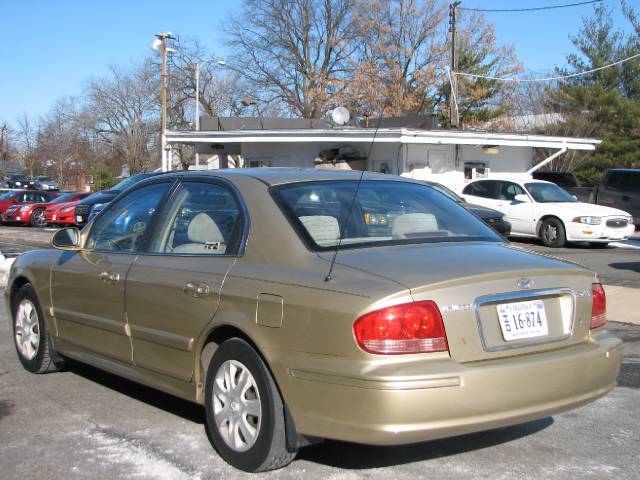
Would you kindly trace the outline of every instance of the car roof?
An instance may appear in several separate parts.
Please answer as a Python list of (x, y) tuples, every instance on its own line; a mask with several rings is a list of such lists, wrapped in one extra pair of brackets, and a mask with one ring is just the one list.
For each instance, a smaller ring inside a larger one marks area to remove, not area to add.
[[(176, 176), (199, 176), (208, 175), (216, 177), (222, 177), (230, 179), (241, 176), (253, 178), (269, 186), (312, 181), (349, 180), (359, 180), (362, 175), (362, 171), (325, 169), (274, 167), (263, 167), (261, 168), (248, 168), (209, 170), (180, 171), (173, 174)], [(421, 183), (408, 178), (392, 175), (365, 171), (364, 173), (363, 180), (373, 180), (404, 181), (414, 183)]]
[(491, 181), (506, 181), (514, 183), (522, 184), (529, 183), (542, 183), (551, 184), (555, 185), (555, 183), (544, 180), (538, 179), (526, 178), (516, 177), (512, 178), (506, 177), (502, 177), (498, 178), (487, 178), (472, 180), (469, 184), (473, 183)]

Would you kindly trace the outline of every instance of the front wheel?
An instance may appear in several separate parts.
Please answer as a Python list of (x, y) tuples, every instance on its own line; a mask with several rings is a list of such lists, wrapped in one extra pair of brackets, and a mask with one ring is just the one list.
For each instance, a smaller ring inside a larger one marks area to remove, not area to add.
[(544, 245), (548, 247), (556, 248), (563, 247), (566, 242), (566, 237), (564, 225), (558, 218), (548, 218), (543, 223), (541, 227), (541, 238)]
[(272, 377), (262, 359), (248, 343), (238, 338), (233, 338), (222, 343), (216, 351), (208, 367), (205, 390), (205, 405), (207, 422), (214, 447), (226, 462), (239, 469), (249, 472), (257, 472), (277, 469), (288, 465), (297, 453), (287, 450), (283, 401)]
[(44, 318), (33, 287), (29, 284), (24, 284), (17, 293), (13, 305), (13, 322), (14, 342), (19, 359), (24, 368), (33, 373), (45, 373), (57, 371), (61, 368), (64, 362), (53, 349), (51, 340), (44, 323)]
[(44, 216), (44, 211), (46, 211), (42, 208), (39, 208), (34, 210), (31, 216), (31, 226), (38, 227), (42, 227), (46, 226), (46, 224)]

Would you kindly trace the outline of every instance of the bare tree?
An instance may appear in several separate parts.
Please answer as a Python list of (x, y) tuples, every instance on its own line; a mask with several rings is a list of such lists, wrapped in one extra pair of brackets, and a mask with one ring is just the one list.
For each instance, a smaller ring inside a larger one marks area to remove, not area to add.
[(276, 101), (284, 105), (290, 114), (306, 118), (317, 118), (323, 116), (329, 108), (339, 102), (346, 89), (345, 80), (350, 74), (349, 68), (351, 57), (355, 52), (355, 27), (352, 12), (353, 0), (243, 0), (243, 11), (225, 23), (224, 29), (228, 37), (227, 43), (234, 53), (233, 68), (256, 89), (261, 99), (267, 103)]
[(145, 60), (142, 64), (133, 66), (128, 69), (112, 67), (108, 77), (91, 81), (87, 90), (88, 102), (87, 107), (92, 117), (91, 121), (97, 137), (112, 148), (121, 162), (128, 165), (131, 173), (136, 173), (150, 166), (151, 162), (151, 151), (157, 143), (157, 134), (159, 130), (158, 99), (159, 85), (157, 72), (151, 60)]
[(36, 153), (38, 131), (33, 119), (29, 117), (27, 113), (23, 112), (17, 119), (17, 123), (18, 127), (16, 133), (17, 144), (19, 152), (18, 156), (23, 166), (25, 171), (29, 176), (33, 176), (37, 165), (38, 159)]
[(352, 97), (352, 107), (361, 114), (379, 114), (384, 110), (384, 115), (395, 116), (433, 111), (432, 95), (437, 73), (446, 53), (446, 44), (442, 42), (446, 4), (440, 0), (358, 0), (355, 9), (355, 19), (359, 60), (354, 68), (356, 72), (349, 84)]

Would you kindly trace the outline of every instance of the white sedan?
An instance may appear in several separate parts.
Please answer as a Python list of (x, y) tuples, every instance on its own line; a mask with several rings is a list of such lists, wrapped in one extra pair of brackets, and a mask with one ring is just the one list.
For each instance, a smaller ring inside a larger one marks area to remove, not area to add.
[(497, 210), (505, 214), (505, 218), (512, 224), (511, 235), (540, 238), (545, 245), (551, 247), (562, 247), (568, 241), (586, 241), (597, 247), (604, 247), (611, 241), (619, 241), (627, 239), (634, 231), (633, 217), (628, 213), (617, 209), (588, 203), (578, 202), (575, 197), (553, 183), (529, 179), (485, 179), (473, 181), (465, 186), (462, 193), (467, 201)]

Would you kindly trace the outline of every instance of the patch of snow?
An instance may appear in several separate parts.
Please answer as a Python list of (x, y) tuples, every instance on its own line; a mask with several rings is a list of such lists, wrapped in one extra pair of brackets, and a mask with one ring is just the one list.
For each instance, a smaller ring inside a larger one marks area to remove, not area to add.
[(129, 477), (134, 478), (146, 478), (164, 480), (195, 480), (200, 479), (200, 475), (195, 476), (181, 469), (172, 463), (156, 455), (151, 451), (123, 439), (115, 438), (99, 431), (91, 431), (86, 435), (96, 445), (95, 454), (97, 459), (106, 464), (125, 464), (129, 466)]

